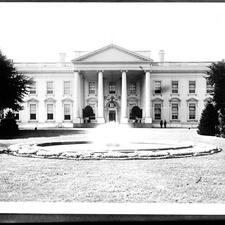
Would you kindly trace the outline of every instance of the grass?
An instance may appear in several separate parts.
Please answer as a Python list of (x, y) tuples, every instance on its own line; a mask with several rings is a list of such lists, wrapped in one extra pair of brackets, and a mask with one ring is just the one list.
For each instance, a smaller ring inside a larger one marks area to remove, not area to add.
[[(60, 202), (115, 202), (176, 203), (225, 203), (225, 154), (223, 150), (222, 152), (212, 155), (186, 158), (155, 160), (116, 160), (82, 161), (17, 157), (4, 154), (0, 154), (0, 162), (1, 166), (0, 177), (0, 201), (37, 201)], [(159, 138), (180, 141), (187, 141), (211, 143), (225, 149), (225, 140), (221, 138), (202, 136), (197, 135), (196, 130), (167, 129), (163, 130), (157, 129), (136, 129), (137, 135), (150, 139)], [(80, 133), (75, 135), (57, 136), (51, 139), (57, 140), (62, 137), (68, 140), (87, 138), (87, 136)], [(14, 140), (0, 140), (1, 143), (6, 145), (24, 140), (26, 139), (18, 139)], [(32, 138), (29, 140), (36, 140), (40, 141), (44, 138)]]
[(71, 129), (65, 130), (61, 129), (51, 130), (46, 130), (48, 129), (42, 130), (41, 129), (35, 130), (27, 130), (23, 129), (25, 130), (19, 130), (17, 134), (6, 135), (4, 134), (0, 134), (0, 139), (19, 139), (23, 138), (40, 137), (54, 137), (64, 135), (70, 135), (75, 134), (86, 133), (82, 130), (69, 130)]

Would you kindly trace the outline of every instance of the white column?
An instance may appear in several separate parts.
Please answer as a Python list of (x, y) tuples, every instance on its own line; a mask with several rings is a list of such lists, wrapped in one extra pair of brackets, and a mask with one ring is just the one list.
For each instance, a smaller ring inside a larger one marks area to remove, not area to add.
[(150, 72), (148, 71), (146, 71), (145, 76), (145, 123), (152, 123), (152, 119), (150, 114), (151, 108), (151, 104), (150, 93), (151, 95), (150, 86)]
[(105, 122), (104, 117), (104, 103), (103, 88), (103, 73), (104, 72), (100, 71), (98, 73), (98, 113), (97, 122), (99, 123), (103, 123)]
[(128, 123), (127, 112), (127, 80), (126, 73), (124, 70), (122, 73), (122, 86), (121, 101), (121, 118), (120, 122), (123, 123)]
[(79, 123), (81, 122), (80, 117), (80, 108), (79, 110), (80, 106), (80, 76), (78, 71), (75, 71), (74, 74), (74, 102), (73, 107), (74, 111), (73, 120), (74, 123)]

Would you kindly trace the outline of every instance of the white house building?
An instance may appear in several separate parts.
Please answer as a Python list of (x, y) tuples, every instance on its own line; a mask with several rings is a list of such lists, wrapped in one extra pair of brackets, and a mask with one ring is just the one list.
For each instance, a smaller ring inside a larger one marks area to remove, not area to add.
[[(39, 127), (82, 127), (87, 120), (91, 124), (105, 123), (111, 121), (116, 121), (120, 123), (131, 123), (138, 122), (138, 127), (159, 127), (160, 120), (167, 120), (167, 127), (189, 127), (197, 125), (203, 108), (205, 103), (210, 97), (209, 93), (211, 88), (207, 83), (204, 77), (210, 62), (164, 62), (164, 52), (160, 50), (160, 61), (154, 62), (150, 57), (149, 51), (131, 51), (112, 44), (95, 51), (83, 54), (69, 62), (65, 62), (65, 55), (61, 53), (61, 60), (57, 63), (16, 63), (15, 66), (21, 72), (33, 78), (34, 83), (30, 89), (30, 93), (24, 99), (24, 109), (16, 114), (20, 126)], [(83, 111), (89, 105), (93, 110), (93, 116), (89, 118), (85, 117)], [(142, 115), (137, 118), (132, 117), (132, 110), (135, 105)]]

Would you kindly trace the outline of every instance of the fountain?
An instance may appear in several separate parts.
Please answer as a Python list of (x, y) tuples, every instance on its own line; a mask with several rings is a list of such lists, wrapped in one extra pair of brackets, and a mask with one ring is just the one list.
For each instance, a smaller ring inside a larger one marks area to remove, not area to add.
[(108, 123), (106, 123), (99, 126), (91, 132), (89, 136), (92, 143), (93, 143), (93, 147), (98, 148), (109, 148), (107, 149), (114, 148), (123, 148), (128, 145), (130, 144), (130, 140), (132, 140), (130, 136), (130, 128), (128, 124), (120, 124), (114, 121)]
[(180, 157), (198, 156), (200, 155), (211, 154), (222, 151), (221, 149), (213, 145), (205, 144), (196, 144), (185, 142), (181, 143), (173, 142), (169, 140), (162, 140), (154, 138), (154, 140), (148, 141), (148, 139), (144, 139), (137, 135), (135, 129), (130, 128), (128, 124), (119, 124), (115, 122), (112, 122), (100, 125), (96, 128), (90, 130), (88, 136), (88, 140), (82, 141), (63, 141), (40, 143), (17, 144), (9, 146), (7, 153), (19, 156), (39, 157), (46, 158), (76, 159), (78, 160), (85, 159), (148, 159)]

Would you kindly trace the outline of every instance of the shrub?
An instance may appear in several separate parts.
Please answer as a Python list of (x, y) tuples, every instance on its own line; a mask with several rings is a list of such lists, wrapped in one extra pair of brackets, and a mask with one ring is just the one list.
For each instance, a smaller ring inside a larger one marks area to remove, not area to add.
[(6, 115), (6, 117), (5, 118), (1, 120), (0, 125), (0, 134), (3, 135), (7, 135), (16, 134), (18, 131), (18, 126), (14, 117), (14, 115), (10, 110)]
[(221, 114), (223, 113), (219, 113), (218, 121), (219, 121), (218, 129), (220, 136), (224, 138), (225, 136), (225, 116), (223, 115)]
[(210, 101), (209, 103), (207, 103), (205, 108), (202, 112), (202, 113), (198, 127), (198, 134), (203, 135), (209, 135), (214, 136), (218, 131), (218, 113), (214, 106)]
[(134, 106), (131, 111), (130, 115), (130, 119), (142, 118), (142, 111), (138, 106)]
[(89, 106), (86, 106), (83, 110), (83, 118), (88, 118), (89, 123), (90, 121), (90, 119), (95, 119), (95, 115), (91, 106), (87, 105)]

